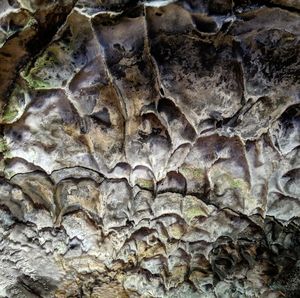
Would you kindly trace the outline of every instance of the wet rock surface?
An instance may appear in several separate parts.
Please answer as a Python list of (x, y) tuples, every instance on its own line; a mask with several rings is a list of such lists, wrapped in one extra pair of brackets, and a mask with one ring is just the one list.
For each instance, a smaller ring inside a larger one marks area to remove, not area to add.
[(0, 7), (0, 297), (106, 297), (298, 297), (300, 293), (300, 93), (299, 46), (300, 14), (298, 1), (183, 0), (179, 1), (110, 1), (68, 0), (58, 1), (2, 0)]

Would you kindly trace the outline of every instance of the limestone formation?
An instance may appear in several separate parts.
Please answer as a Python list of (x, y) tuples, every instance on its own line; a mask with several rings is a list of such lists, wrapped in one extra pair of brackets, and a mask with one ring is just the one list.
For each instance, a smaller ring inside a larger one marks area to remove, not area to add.
[(88, 297), (95, 298), (174, 297), (183, 298), (300, 297), (300, 14), (300, 5), (298, 0), (163, 0), (159, 1), (147, 0), (0, 0), (0, 298), (43, 298)]

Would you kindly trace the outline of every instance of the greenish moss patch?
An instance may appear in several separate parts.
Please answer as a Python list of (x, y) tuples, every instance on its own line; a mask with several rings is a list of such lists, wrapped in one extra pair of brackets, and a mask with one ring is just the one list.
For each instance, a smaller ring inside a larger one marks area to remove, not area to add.
[(6, 106), (5, 107), (3, 113), (2, 113), (0, 121), (4, 123), (11, 123), (15, 121), (22, 112), (24, 109), (26, 105), (26, 98), (28, 97), (28, 93), (27, 95), (26, 92), (20, 85), (16, 84)]
[(8, 150), (8, 146), (7, 145), (6, 140), (2, 139), (0, 139), (0, 152), (3, 153), (7, 151)]
[(187, 178), (191, 179), (202, 180), (204, 176), (204, 170), (200, 168), (190, 167), (184, 166), (179, 169), (179, 171), (180, 173)]
[(8, 123), (13, 121), (18, 115), (18, 109), (17, 111), (16, 107), (9, 107), (4, 113), (2, 117), (2, 121), (7, 123), (8, 121)]
[(154, 188), (154, 184), (152, 180), (151, 179), (147, 179), (139, 178), (136, 180), (136, 184), (142, 188), (146, 189), (150, 189), (150, 190)]
[(29, 75), (23, 78), (27, 81), (27, 82), (30, 87), (34, 89), (43, 89), (51, 87), (49, 86), (51, 85), (44, 80), (34, 76), (35, 75)]
[(209, 211), (208, 210), (207, 206), (205, 206), (205, 204), (198, 199), (192, 196), (186, 196), (183, 201), (183, 212), (184, 216), (187, 221), (191, 221), (194, 218), (200, 216), (207, 216)]
[(37, 59), (33, 67), (29, 69), (25, 70), (21, 74), (31, 88), (38, 89), (46, 89), (52, 87), (51, 81), (51, 77), (55, 72), (55, 68), (60, 65), (60, 61), (57, 57), (58, 53), (57, 54), (58, 50), (54, 49), (49, 50), (43, 55)]
[(201, 216), (206, 216), (207, 214), (200, 208), (198, 207), (200, 206), (194, 206), (190, 208), (185, 211), (185, 214), (189, 221), (190, 220), (194, 218), (194, 217)]

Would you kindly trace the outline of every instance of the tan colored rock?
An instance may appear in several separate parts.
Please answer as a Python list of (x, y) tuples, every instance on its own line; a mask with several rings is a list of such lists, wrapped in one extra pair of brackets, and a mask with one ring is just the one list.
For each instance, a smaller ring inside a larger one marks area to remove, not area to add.
[(130, 0), (94, 1), (2, 0), (0, 7), (0, 297), (18, 298), (87, 297), (95, 298), (176, 297), (198, 298), (223, 297), (294, 297), (299, 296), (300, 156), (299, 48), (299, 8), (294, 0), (252, 1)]

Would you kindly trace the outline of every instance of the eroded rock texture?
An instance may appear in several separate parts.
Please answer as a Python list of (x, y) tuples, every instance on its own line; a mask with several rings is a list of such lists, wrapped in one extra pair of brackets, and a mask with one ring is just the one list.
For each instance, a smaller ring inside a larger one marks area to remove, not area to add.
[(111, 298), (118, 297), (300, 297), (300, 109), (299, 36), (300, 24), (298, 0), (245, 1), (237, 0), (184, 0), (180, 1), (80, 0), (0, 0), (0, 175), (0, 297), (94, 297)]

